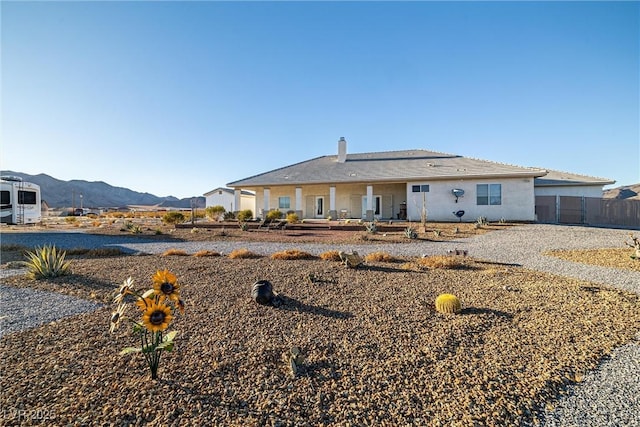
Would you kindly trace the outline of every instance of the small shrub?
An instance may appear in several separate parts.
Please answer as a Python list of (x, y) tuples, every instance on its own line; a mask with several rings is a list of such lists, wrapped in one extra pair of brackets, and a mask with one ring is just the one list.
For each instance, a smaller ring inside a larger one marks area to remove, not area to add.
[(77, 221), (76, 217), (72, 216), (69, 216), (65, 217), (65, 222), (71, 224), (75, 223)]
[(316, 258), (314, 256), (306, 252), (295, 249), (287, 250), (276, 252), (271, 255), (271, 259), (287, 260), (310, 259)]
[(158, 228), (158, 230), (157, 228), (154, 232), (155, 235), (162, 235), (163, 233), (163, 231), (162, 230)]
[(37, 247), (34, 251), (27, 251), (25, 254), (28, 260), (23, 262), (28, 271), (28, 276), (33, 279), (52, 278), (71, 274), (70, 262), (65, 261), (66, 252), (58, 250), (54, 245), (45, 245), (41, 247)]
[(297, 214), (295, 213), (289, 213), (288, 215), (287, 213), (286, 221), (289, 223), (293, 224), (298, 222), (299, 220), (299, 218)]
[(142, 228), (138, 225), (133, 225), (130, 229), (129, 231), (133, 234), (140, 234), (143, 232)]
[(274, 221), (279, 220), (283, 218), (283, 213), (280, 211), (276, 209), (277, 210), (271, 210), (266, 214), (265, 219), (268, 221)]
[(476, 223), (476, 228), (488, 225), (488, 221), (486, 217), (482, 216), (481, 216), (477, 218)]
[(437, 312), (448, 314), (458, 314), (461, 310), (461, 304), (459, 299), (455, 295), (449, 294), (441, 294), (436, 298), (435, 303), (435, 307)]
[(222, 218), (224, 218), (226, 210), (223, 206), (219, 205), (215, 205), (217, 206), (210, 206), (206, 208), (205, 209), (205, 213), (206, 217), (210, 219), (215, 221), (219, 221)]
[(195, 257), (218, 257), (222, 255), (220, 253), (216, 251), (206, 250), (201, 250), (192, 255)]
[(640, 260), (640, 239), (636, 237), (632, 234), (630, 234), (631, 242), (625, 242), (626, 245), (634, 249), (634, 253), (630, 256), (631, 258), (636, 260)]
[(167, 250), (160, 256), (188, 256), (187, 252), (183, 250), (174, 248), (172, 248)]
[(398, 261), (396, 260), (398, 259), (385, 252), (384, 252), (378, 251), (380, 252), (375, 252), (368, 254), (363, 258), (367, 262), (387, 262), (389, 263)]
[(417, 239), (418, 235), (417, 231), (412, 227), (408, 227), (404, 230), (404, 234), (406, 238), (411, 239)]
[(442, 232), (439, 230), (434, 230), (433, 233), (435, 237), (440, 237)]
[(265, 220), (270, 221), (274, 221), (278, 220), (282, 218), (282, 212), (278, 210), (272, 210), (268, 212), (265, 217)]
[(235, 219), (235, 213), (233, 212), (225, 212), (223, 216), (223, 219), (226, 220), (226, 221)]
[(376, 222), (372, 221), (373, 222), (369, 222), (365, 223), (365, 227), (366, 231), (370, 234), (374, 234), (377, 233), (378, 229)]
[(458, 257), (439, 255), (420, 258), (417, 263), (421, 267), (432, 269), (453, 269), (462, 267), (464, 265), (462, 260)]
[(232, 259), (243, 259), (258, 258), (261, 256), (257, 254), (253, 252), (252, 252), (245, 248), (241, 248), (243, 249), (236, 249), (229, 253), (228, 257)]
[(240, 227), (241, 231), (247, 231), (248, 229), (248, 224), (245, 222), (240, 222), (239, 225), (239, 229)]
[(166, 213), (165, 213), (162, 218), (162, 222), (166, 224), (174, 224), (181, 223), (185, 221), (185, 217), (181, 212), (175, 211), (171, 211)]
[(238, 221), (243, 222), (245, 222), (252, 219), (253, 217), (253, 213), (251, 210), (247, 209), (248, 210), (242, 210), (238, 212), (237, 217)]
[(84, 248), (76, 248), (70, 249), (66, 251), (66, 255), (71, 256), (99, 257), (105, 257), (126, 255), (126, 253), (119, 248), (111, 247), (103, 247), (101, 248), (96, 248), (92, 249)]
[(319, 257), (323, 260), (330, 261), (334, 261), (338, 262), (342, 261), (342, 260), (339, 254), (339, 251), (335, 250), (329, 250), (331, 251), (326, 251), (320, 254)]

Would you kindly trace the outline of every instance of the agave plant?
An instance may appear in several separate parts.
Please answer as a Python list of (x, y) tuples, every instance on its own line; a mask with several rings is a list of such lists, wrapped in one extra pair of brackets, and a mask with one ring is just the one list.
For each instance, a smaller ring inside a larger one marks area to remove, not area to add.
[(45, 245), (41, 247), (36, 247), (35, 251), (27, 251), (25, 254), (28, 260), (22, 263), (28, 268), (28, 276), (33, 279), (50, 278), (71, 274), (70, 262), (65, 261), (66, 252), (59, 250), (53, 245)]

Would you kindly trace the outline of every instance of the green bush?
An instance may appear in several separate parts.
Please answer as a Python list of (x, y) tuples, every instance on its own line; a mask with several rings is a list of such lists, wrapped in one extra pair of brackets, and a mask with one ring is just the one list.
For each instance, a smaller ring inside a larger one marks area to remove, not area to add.
[(225, 212), (223, 217), (225, 221), (226, 220), (231, 220), (235, 219), (235, 215), (234, 212)]
[(71, 274), (70, 263), (65, 261), (66, 252), (57, 250), (54, 245), (46, 245), (42, 247), (37, 247), (33, 252), (27, 251), (25, 255), (29, 259), (23, 263), (27, 268), (29, 277), (34, 279), (51, 278)]
[(268, 212), (265, 219), (268, 221), (273, 221), (278, 220), (282, 218), (282, 212), (278, 210), (272, 210)]
[(290, 223), (294, 224), (298, 222), (299, 220), (299, 218), (297, 214), (295, 213), (288, 213), (286, 219), (287, 222)]
[(162, 218), (162, 222), (166, 224), (175, 224), (180, 223), (185, 221), (185, 217), (181, 212), (175, 211), (171, 211), (166, 213), (165, 213)]
[(238, 221), (243, 222), (245, 222), (253, 218), (253, 212), (249, 209), (245, 210), (242, 210), (238, 212), (237, 217)]

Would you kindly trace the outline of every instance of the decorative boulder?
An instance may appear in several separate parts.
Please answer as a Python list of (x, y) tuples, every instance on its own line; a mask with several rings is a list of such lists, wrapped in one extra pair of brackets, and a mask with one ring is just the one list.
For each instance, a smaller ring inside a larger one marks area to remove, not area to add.
[(274, 295), (272, 285), (269, 281), (265, 280), (259, 280), (253, 284), (251, 294), (254, 301), (259, 304), (266, 305), (271, 305), (274, 300)]

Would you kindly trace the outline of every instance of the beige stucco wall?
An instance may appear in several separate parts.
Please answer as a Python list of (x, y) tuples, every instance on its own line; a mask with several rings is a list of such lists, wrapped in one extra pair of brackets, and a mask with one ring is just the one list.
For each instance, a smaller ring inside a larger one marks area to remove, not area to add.
[[(338, 218), (342, 215), (342, 211), (347, 210), (344, 214), (347, 218), (363, 218), (365, 214), (362, 210), (362, 197), (367, 195), (367, 184), (349, 184), (345, 185), (335, 185), (335, 203), (333, 207)], [(331, 211), (330, 200), (330, 185), (311, 185), (302, 187), (301, 206), (302, 218), (314, 218), (319, 217), (326, 218)], [(381, 196), (381, 206), (380, 219), (396, 218), (400, 202), (405, 200), (406, 188), (404, 184), (373, 184), (373, 196)], [(278, 203), (279, 197), (288, 196), (290, 200), (290, 209), (279, 209), (285, 213), (290, 210), (296, 211), (296, 186), (271, 186), (269, 190), (269, 199), (268, 206), (269, 210), (278, 209)], [(264, 189), (254, 189), (256, 193), (257, 216), (261, 216), (261, 212), (264, 208)], [(322, 216), (317, 216), (315, 210), (317, 197), (324, 197), (324, 207)]]
[[(534, 212), (535, 200), (532, 178), (513, 178), (511, 179), (463, 180), (413, 182), (407, 183), (407, 219), (413, 221), (420, 221), (423, 201), (422, 193), (415, 193), (411, 191), (413, 185), (429, 184), (430, 188), (426, 195), (427, 219), (431, 221), (457, 221), (457, 217), (453, 213), (459, 210), (465, 210), (463, 221), (474, 221), (481, 216), (485, 217), (490, 221), (497, 221), (501, 219), (523, 221), (533, 221), (535, 217)], [(502, 205), (477, 205), (476, 190), (476, 184), (501, 184)], [(464, 190), (464, 196), (459, 198), (457, 204), (451, 190), (455, 188)]]
[(562, 196), (587, 197), (601, 198), (603, 194), (603, 185), (597, 185), (595, 186), (555, 186), (535, 187), (535, 196), (555, 196), (557, 195)]
[[(482, 215), (490, 221), (497, 221), (501, 219), (520, 221), (535, 221), (535, 202), (533, 178), (504, 178), (480, 180), (451, 180), (379, 184), (372, 184), (372, 196), (381, 196), (381, 213), (375, 216), (382, 220), (397, 219), (401, 203), (407, 201), (407, 219), (416, 222), (421, 220), (422, 193), (413, 193), (411, 189), (413, 185), (429, 184), (430, 190), (426, 195), (427, 217), (428, 221), (458, 221), (453, 212), (464, 209), (463, 221), (474, 221)], [(342, 216), (341, 211), (346, 210), (346, 218), (365, 218), (366, 213), (362, 209), (362, 197), (367, 195), (367, 183), (355, 184), (335, 185), (335, 210), (337, 219)], [(324, 210), (322, 218), (326, 218), (330, 212), (330, 184), (302, 186), (300, 209), (302, 219), (315, 218), (315, 197), (324, 197)], [(502, 184), (502, 205), (477, 205), (476, 192), (476, 184)], [(290, 209), (279, 209), (285, 213), (290, 210), (296, 212), (296, 186), (269, 186), (268, 210), (278, 209), (278, 198), (284, 196), (290, 197)], [(255, 215), (261, 218), (264, 205), (264, 188), (251, 188), (247, 190), (256, 191)], [(455, 188), (463, 189), (466, 193), (457, 201), (450, 191)]]

